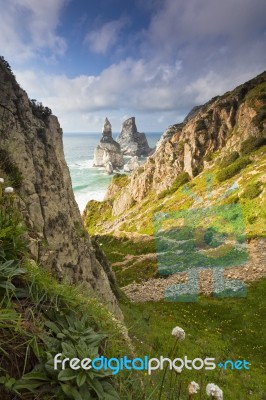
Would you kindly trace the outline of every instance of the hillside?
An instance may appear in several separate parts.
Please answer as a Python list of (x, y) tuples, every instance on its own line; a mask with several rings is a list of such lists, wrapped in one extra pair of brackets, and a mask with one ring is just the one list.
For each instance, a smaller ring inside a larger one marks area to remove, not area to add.
[[(155, 153), (137, 170), (130, 175), (115, 175), (103, 202), (92, 201), (88, 203), (83, 216), (86, 228), (102, 247), (116, 274), (118, 283), (126, 295), (122, 307), (132, 340), (140, 354), (167, 354), (171, 346), (169, 336), (172, 327), (176, 325), (182, 326), (188, 334), (187, 343), (179, 347), (181, 353), (196, 356), (212, 353), (219, 359), (249, 359), (253, 363), (252, 372), (236, 374), (232, 371), (216, 371), (212, 373), (194, 373), (185, 370), (173, 382), (171, 376), (165, 385), (164, 398), (186, 399), (186, 386), (192, 378), (201, 385), (213, 381), (223, 388), (225, 399), (241, 400), (250, 398), (260, 400), (266, 397), (266, 385), (263, 376), (264, 361), (262, 357), (265, 326), (265, 310), (266, 242), (266, 72), (233, 90), (211, 100), (207, 103), (192, 110), (182, 124), (177, 124), (168, 128), (157, 145)], [(160, 375), (146, 381), (149, 394), (152, 387), (160, 386)], [(197, 398), (206, 398), (202, 388)]]

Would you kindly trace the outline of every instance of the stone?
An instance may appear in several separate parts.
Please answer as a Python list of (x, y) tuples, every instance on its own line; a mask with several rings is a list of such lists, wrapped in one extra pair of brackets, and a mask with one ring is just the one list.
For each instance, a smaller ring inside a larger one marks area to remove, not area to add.
[(113, 167), (111, 162), (109, 160), (105, 165), (105, 169), (110, 176), (113, 172)]
[[(49, 271), (59, 280), (64, 280), (72, 284), (82, 284), (89, 296), (97, 297), (105, 304), (111, 312), (122, 318), (122, 314), (113, 290), (114, 275), (110, 266), (102, 263), (88, 233), (84, 230), (82, 219), (73, 192), (69, 170), (64, 157), (62, 136), (63, 132), (55, 115), (40, 116), (36, 114), (26, 92), (22, 90), (11, 73), (0, 63), (0, 132), (0, 149), (8, 161), (17, 168), (22, 178), (21, 185), (15, 188), (18, 195), (18, 205), (21, 211), (27, 231), (29, 258), (37, 262), (40, 267)], [(105, 138), (109, 135), (106, 123)], [(8, 169), (4, 173), (9, 174)]]
[(138, 168), (140, 165), (139, 160), (138, 162), (138, 158), (137, 156), (133, 156), (124, 166), (124, 171), (127, 172), (131, 172)]
[(101, 139), (94, 152), (94, 158), (93, 165), (96, 167), (104, 167), (109, 162), (111, 162), (113, 168), (123, 168), (124, 162), (123, 155), (121, 151), (120, 145), (113, 139), (111, 125), (107, 117), (105, 120)]
[(125, 121), (122, 126), (121, 132), (116, 141), (120, 144), (123, 155), (136, 156), (148, 156), (152, 151), (148, 144), (148, 142), (145, 134), (138, 132), (135, 121), (135, 117), (131, 117)]

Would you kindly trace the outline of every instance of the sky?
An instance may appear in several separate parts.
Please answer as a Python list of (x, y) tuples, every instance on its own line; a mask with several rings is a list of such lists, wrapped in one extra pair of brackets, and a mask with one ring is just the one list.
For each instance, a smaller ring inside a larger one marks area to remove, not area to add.
[(109, 118), (114, 132), (120, 132), (122, 121), (135, 115), (138, 130), (144, 132), (162, 132), (170, 125), (182, 121), (191, 108), (227, 91), (266, 70), (266, 0), (260, 0), (101, 0), (0, 0), (0, 52), (10, 64), (22, 88), (26, 90), (30, 98), (36, 99), (52, 109), (65, 132), (101, 132), (105, 117)]

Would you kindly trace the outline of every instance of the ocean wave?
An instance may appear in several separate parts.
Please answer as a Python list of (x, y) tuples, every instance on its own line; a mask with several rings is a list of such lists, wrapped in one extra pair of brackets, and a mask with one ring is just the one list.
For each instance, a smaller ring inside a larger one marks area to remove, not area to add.
[(69, 164), (69, 168), (74, 169), (81, 169), (79, 170), (85, 169), (89, 169), (94, 168), (93, 165), (93, 160), (83, 160), (85, 161), (81, 161)]
[(76, 192), (75, 194), (75, 198), (81, 212), (82, 213), (86, 206), (88, 202), (88, 201), (92, 200), (103, 201), (105, 194), (106, 190), (99, 190), (97, 191)]
[(81, 190), (89, 188), (89, 185), (87, 184), (82, 184), (84, 185), (80, 184), (82, 185), (77, 185), (73, 187), (73, 190), (74, 192), (81, 191)]

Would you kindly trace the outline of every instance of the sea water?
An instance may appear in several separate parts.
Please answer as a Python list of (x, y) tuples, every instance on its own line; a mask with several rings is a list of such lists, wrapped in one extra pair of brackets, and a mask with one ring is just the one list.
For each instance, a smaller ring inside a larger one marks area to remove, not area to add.
[[(112, 179), (112, 175), (108, 175), (104, 168), (93, 167), (93, 158), (94, 150), (100, 141), (101, 135), (100, 133), (64, 133), (63, 138), (64, 150), (65, 156), (70, 172), (74, 194), (81, 213), (83, 211), (86, 205), (89, 200), (103, 200), (106, 190)], [(150, 147), (154, 148), (162, 133), (147, 133), (146, 136)], [(113, 134), (114, 138), (119, 135)]]

